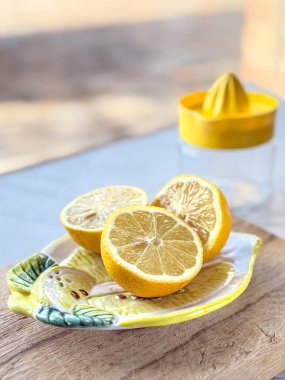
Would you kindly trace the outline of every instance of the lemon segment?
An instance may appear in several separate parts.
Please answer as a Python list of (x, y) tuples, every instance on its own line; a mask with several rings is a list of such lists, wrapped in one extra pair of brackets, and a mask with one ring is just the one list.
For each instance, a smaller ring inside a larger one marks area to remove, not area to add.
[(203, 257), (203, 248), (200, 239), (194, 230), (181, 220), (166, 210), (154, 207), (129, 207), (115, 211), (109, 217), (102, 235), (101, 248), (101, 254), (106, 269), (110, 276), (122, 287), (131, 293), (143, 297), (155, 297), (168, 295), (182, 288), (194, 278), (201, 269)]
[(184, 221), (197, 232), (203, 244), (204, 250), (204, 261), (207, 261), (216, 255), (225, 244), (229, 236), (231, 229), (231, 217), (229, 208), (226, 199), (220, 190), (211, 182), (196, 176), (190, 175), (181, 175), (174, 178), (165, 185), (152, 202), (153, 206), (161, 207), (166, 209), (173, 213)]
[(106, 187), (98, 188), (77, 198), (67, 205), (62, 211), (60, 215), (61, 221), (73, 240), (78, 244), (89, 251), (100, 253), (100, 243), (102, 231), (105, 225), (106, 220), (110, 213), (120, 208), (128, 206), (142, 206), (147, 205), (147, 195), (143, 190), (136, 187), (128, 186), (108, 186)]

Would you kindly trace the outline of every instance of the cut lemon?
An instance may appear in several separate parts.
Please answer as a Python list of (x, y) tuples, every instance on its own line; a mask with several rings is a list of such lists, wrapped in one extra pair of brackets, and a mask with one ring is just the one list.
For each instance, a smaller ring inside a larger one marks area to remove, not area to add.
[(65, 228), (76, 243), (88, 250), (98, 253), (100, 252), (100, 242), (102, 231), (105, 225), (106, 220), (110, 213), (120, 208), (130, 206), (142, 206), (147, 205), (147, 194), (140, 188), (129, 186), (109, 186), (96, 189), (77, 198), (67, 205), (62, 211), (60, 215), (60, 218)]
[(230, 233), (231, 227), (231, 218), (229, 208), (225, 198), (220, 190), (211, 182), (196, 176), (190, 175), (181, 175), (174, 178), (165, 185), (152, 202), (153, 206), (161, 207), (170, 211), (183, 220), (198, 233), (204, 247), (204, 262), (215, 256), (219, 252), (226, 242)]
[(106, 269), (110, 276), (123, 288), (135, 295), (143, 297), (159, 297), (173, 293), (186, 285), (197, 275), (201, 268), (203, 259), (203, 248), (199, 236), (191, 227), (169, 212), (160, 208), (159, 207), (129, 207), (113, 212), (108, 219), (102, 235), (101, 246), (102, 258)]

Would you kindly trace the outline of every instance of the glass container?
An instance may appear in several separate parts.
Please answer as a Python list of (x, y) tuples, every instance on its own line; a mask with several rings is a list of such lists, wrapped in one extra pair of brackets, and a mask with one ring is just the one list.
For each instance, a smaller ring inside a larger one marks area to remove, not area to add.
[(233, 74), (226, 73), (216, 81), (209, 91), (198, 92), (185, 95), (180, 101), (179, 118), (179, 126), (180, 136), (178, 141), (179, 157), (179, 172), (195, 174), (208, 179), (215, 183), (223, 192), (227, 199), (234, 215), (245, 215), (268, 199), (272, 191), (272, 177), (275, 145), (273, 137), (274, 133), (274, 123), (278, 102), (274, 97), (268, 95), (249, 92), (245, 92), (240, 82)]

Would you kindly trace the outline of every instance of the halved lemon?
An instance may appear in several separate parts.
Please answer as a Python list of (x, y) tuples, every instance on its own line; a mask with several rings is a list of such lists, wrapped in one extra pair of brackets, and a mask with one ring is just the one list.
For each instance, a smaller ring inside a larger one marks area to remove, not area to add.
[(204, 262), (215, 256), (219, 252), (226, 242), (231, 230), (231, 217), (229, 208), (226, 200), (219, 188), (209, 181), (193, 175), (180, 175), (169, 181), (156, 196), (152, 203), (153, 206), (161, 207), (166, 209), (173, 213), (184, 221), (197, 232), (204, 246)]
[(140, 188), (129, 186), (109, 186), (98, 188), (77, 198), (67, 205), (62, 211), (60, 215), (61, 221), (73, 240), (78, 244), (88, 250), (93, 252), (100, 253), (100, 242), (102, 231), (105, 225), (106, 220), (110, 213), (120, 208), (130, 206), (142, 206), (147, 205), (147, 194)]
[(143, 297), (159, 297), (173, 293), (186, 285), (197, 275), (201, 268), (203, 259), (203, 249), (200, 239), (195, 231), (180, 219), (166, 210), (154, 207), (129, 207), (115, 211), (109, 216), (102, 235), (101, 246), (101, 254), (106, 269), (110, 276), (123, 288), (135, 295)]

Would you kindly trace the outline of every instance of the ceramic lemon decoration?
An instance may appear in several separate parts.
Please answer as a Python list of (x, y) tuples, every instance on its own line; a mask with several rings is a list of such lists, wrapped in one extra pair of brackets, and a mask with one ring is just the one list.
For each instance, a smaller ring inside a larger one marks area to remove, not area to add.
[(114, 318), (114, 314), (100, 310), (96, 310), (92, 307), (81, 306), (80, 304), (89, 294), (96, 281), (86, 272), (67, 267), (59, 266), (49, 257), (41, 253), (39, 253), (13, 267), (7, 274), (8, 285), (10, 289), (11, 293), (8, 303), (9, 308), (14, 311), (29, 316), (33, 316), (40, 321), (54, 325), (70, 327), (89, 326), (105, 326), (111, 324)]
[(76, 302), (81, 300), (85, 297), (88, 296), (95, 282), (93, 278), (85, 272), (61, 266), (53, 266), (42, 273), (35, 282), (31, 289), (31, 294), (32, 300), (36, 303), (48, 306), (53, 306), (61, 311), (68, 311)]

